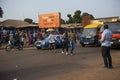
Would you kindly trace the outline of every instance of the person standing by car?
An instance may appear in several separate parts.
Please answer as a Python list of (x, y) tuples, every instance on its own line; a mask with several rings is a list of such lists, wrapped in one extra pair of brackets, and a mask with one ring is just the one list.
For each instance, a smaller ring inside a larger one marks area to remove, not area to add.
[(101, 41), (102, 52), (102, 56), (104, 61), (104, 67), (107, 68), (112, 68), (112, 58), (110, 54), (110, 49), (112, 37), (112, 32), (107, 28), (109, 28), (108, 25), (104, 25), (104, 30), (102, 34)]
[(68, 55), (69, 43), (68, 33), (69, 32), (65, 31), (62, 37), (63, 44), (62, 47), (62, 55), (64, 53), (64, 49), (66, 49), (66, 55)]
[(55, 51), (55, 36), (53, 31), (51, 32), (50, 33), (48, 37), (49, 41), (49, 48), (52, 49), (52, 47)]

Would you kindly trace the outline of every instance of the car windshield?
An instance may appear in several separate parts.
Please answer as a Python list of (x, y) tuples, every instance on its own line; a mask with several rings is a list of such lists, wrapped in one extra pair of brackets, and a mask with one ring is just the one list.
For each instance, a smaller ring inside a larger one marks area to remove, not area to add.
[(96, 34), (97, 32), (97, 28), (88, 28), (84, 29), (82, 34)]
[[(109, 26), (109, 28), (112, 32), (113, 33), (120, 33), (120, 23), (111, 23), (107, 24)], [(103, 25), (100, 30), (100, 32), (104, 32), (102, 31), (104, 30)]]

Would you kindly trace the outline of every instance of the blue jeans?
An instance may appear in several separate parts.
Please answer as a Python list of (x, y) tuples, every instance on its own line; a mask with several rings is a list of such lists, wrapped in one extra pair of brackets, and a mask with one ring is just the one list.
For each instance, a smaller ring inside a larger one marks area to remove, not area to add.
[(75, 49), (75, 45), (76, 45), (75, 41), (70, 41), (71, 50), (70, 50), (72, 54), (74, 49)]

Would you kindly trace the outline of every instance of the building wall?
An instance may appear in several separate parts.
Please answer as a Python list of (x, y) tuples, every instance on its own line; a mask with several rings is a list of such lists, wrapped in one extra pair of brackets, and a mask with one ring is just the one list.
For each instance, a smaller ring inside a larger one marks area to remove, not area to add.
[(103, 24), (105, 22), (115, 22), (119, 20), (119, 17), (108, 17), (106, 18), (99, 18), (92, 20), (91, 19), (91, 23), (96, 23)]

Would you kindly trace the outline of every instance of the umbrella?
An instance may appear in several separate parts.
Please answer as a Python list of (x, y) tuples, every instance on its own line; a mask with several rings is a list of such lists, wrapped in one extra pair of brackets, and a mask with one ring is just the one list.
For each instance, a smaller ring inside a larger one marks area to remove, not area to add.
[(54, 29), (50, 28), (45, 31), (49, 32), (56, 31)]

